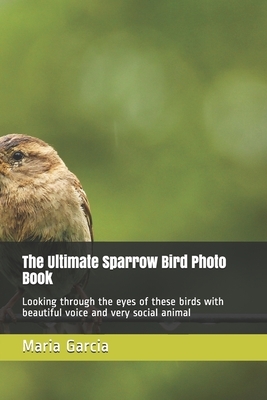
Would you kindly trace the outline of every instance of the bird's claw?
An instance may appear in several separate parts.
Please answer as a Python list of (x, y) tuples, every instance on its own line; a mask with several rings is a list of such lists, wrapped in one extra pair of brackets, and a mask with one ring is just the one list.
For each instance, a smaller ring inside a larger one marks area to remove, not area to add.
[(16, 322), (16, 317), (11, 308), (5, 306), (0, 309), (0, 333), (6, 333), (4, 334), (10, 333), (9, 323), (6, 322), (6, 316), (9, 315), (13, 322)]
[(12, 309), (9, 307), (8, 307), (5, 306), (0, 309), (0, 323), (5, 323), (6, 317), (8, 314), (14, 323), (15, 322), (17, 321), (17, 320), (15, 315)]
[[(102, 318), (99, 316), (97, 314), (98, 309), (94, 306), (90, 306), (88, 310), (89, 311), (89, 315), (91, 315), (92, 317), (92, 322), (86, 322), (86, 317), (82, 318), (83, 324), (82, 324), (84, 332), (87, 333), (99, 333), (100, 331), (100, 326), (102, 322)], [(82, 299), (88, 299), (88, 297), (81, 286), (79, 284), (75, 285), (74, 286), (75, 290), (76, 290)], [(92, 315), (93, 311), (96, 311), (96, 314), (97, 315), (92, 316)]]

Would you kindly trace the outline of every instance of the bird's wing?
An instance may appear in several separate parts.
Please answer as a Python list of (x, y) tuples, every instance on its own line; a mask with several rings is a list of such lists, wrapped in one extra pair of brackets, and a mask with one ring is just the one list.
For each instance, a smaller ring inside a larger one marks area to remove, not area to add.
[(88, 224), (89, 231), (90, 231), (91, 240), (93, 243), (93, 229), (92, 216), (88, 199), (87, 198), (86, 194), (77, 178), (75, 181), (75, 189), (78, 193), (81, 200), (81, 206), (82, 208)]

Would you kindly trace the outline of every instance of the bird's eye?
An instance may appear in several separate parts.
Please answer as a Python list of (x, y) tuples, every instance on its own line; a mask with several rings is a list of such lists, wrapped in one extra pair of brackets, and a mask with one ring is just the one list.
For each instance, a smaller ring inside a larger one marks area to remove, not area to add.
[(20, 151), (17, 151), (13, 153), (12, 157), (15, 161), (19, 161), (23, 158), (24, 154)]

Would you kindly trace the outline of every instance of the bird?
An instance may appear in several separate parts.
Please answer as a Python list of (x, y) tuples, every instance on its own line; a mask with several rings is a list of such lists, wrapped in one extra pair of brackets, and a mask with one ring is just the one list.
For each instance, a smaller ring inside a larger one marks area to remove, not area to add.
[[(54, 148), (39, 138), (22, 134), (14, 133), (0, 137), (0, 242), (23, 244), (30, 243), (51, 243), (93, 242), (93, 232), (92, 217), (89, 202), (79, 180), (67, 167)], [(86, 298), (84, 288), (88, 279), (88, 270), (81, 269), (57, 271), (57, 282), (52, 286), (31, 285), (23, 286), (21, 278), (22, 272), (22, 265), (15, 256), (2, 250), (0, 266), (0, 271), (17, 289), (16, 293), (0, 311), (0, 323), (4, 324), (4, 332), (9, 331), (4, 323), (7, 313), (14, 319), (12, 308), (24, 292), (33, 297), (39, 294), (44, 295), (52, 295), (56, 297), (77, 295)], [(60, 323), (55, 324), (46, 324), (47, 332), (65, 332)], [(86, 331), (86, 322), (79, 324), (78, 332)]]

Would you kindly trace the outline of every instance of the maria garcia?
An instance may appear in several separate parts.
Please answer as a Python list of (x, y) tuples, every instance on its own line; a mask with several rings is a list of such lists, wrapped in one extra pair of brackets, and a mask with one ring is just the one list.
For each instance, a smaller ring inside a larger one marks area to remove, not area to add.
[[(108, 342), (102, 342), (99, 338), (97, 341), (87, 342), (79, 342), (72, 339), (68, 339), (66, 343), (66, 351), (69, 353), (108, 353)], [(28, 340), (24, 339), (22, 345), (22, 349), (23, 353), (61, 353), (61, 344), (51, 339), (45, 342), (40, 342), (32, 340), (34, 339)]]

